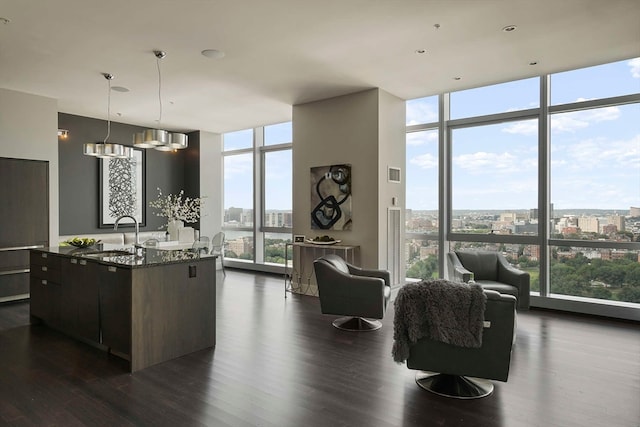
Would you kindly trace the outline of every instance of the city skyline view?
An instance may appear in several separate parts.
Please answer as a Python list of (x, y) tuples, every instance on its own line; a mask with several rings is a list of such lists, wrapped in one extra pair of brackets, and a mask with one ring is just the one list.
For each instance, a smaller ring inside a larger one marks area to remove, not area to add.
[[(538, 77), (449, 93), (450, 116), (442, 128), (438, 115), (438, 95), (406, 101), (406, 162), (405, 239), (403, 243), (405, 277), (418, 280), (441, 277), (441, 239), (450, 231), (448, 250), (466, 249), (499, 251), (515, 266), (530, 273), (532, 291), (621, 302), (640, 303), (640, 251), (635, 247), (640, 240), (640, 104), (636, 101), (640, 90), (640, 58), (549, 75), (548, 115), (540, 111), (542, 80)], [(292, 139), (290, 123), (264, 127), (264, 149), (253, 148), (252, 130), (225, 135), (225, 164), (225, 225), (231, 257), (250, 262), (254, 256), (268, 263), (285, 264), (285, 246), (290, 240), (292, 163), (290, 147), (268, 147), (271, 136), (286, 129), (287, 143)], [(449, 185), (440, 185), (439, 129), (446, 129), (448, 171)], [(549, 218), (547, 237), (540, 234), (540, 192), (548, 188)], [(254, 247), (255, 220), (263, 219), (262, 227), (280, 228), (279, 233), (263, 233), (264, 244)], [(439, 200), (440, 191), (450, 206), (450, 223), (444, 231), (440, 223)], [(264, 190), (262, 209), (254, 211), (253, 196)], [(261, 188), (253, 189), (256, 168), (262, 171)], [(545, 130), (538, 120), (547, 120), (548, 137), (539, 133)]]

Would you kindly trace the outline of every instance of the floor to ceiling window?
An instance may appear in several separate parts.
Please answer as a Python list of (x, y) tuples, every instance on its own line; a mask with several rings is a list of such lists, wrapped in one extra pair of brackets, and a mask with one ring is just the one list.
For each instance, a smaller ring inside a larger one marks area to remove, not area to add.
[(264, 146), (261, 151), (262, 155), (262, 165), (263, 201), (263, 217), (261, 229), (264, 234), (264, 263), (285, 265), (285, 244), (292, 241), (293, 216), (292, 211), (292, 184), (293, 180), (292, 173), (292, 123), (288, 122), (264, 127)]
[(439, 235), (439, 201), (438, 189), (439, 185), (438, 166), (439, 159), (438, 96), (406, 101), (406, 113), (408, 132), (406, 138), (406, 197), (404, 258), (406, 262), (406, 274), (408, 278), (423, 279), (438, 277), (439, 273), (438, 257), (439, 253), (438, 241)]
[(533, 304), (615, 316), (628, 308), (640, 310), (640, 58), (529, 79), (439, 95), (407, 102), (407, 190), (406, 255), (408, 276), (422, 278), (439, 274), (437, 269), (427, 267), (430, 254), (438, 261), (441, 276), (445, 276), (446, 264), (438, 252), (463, 248), (483, 248), (502, 252), (512, 264), (531, 273)]
[(640, 104), (626, 96), (640, 92), (640, 59), (637, 59), (551, 75), (550, 158), (551, 201), (553, 208), (550, 227), (550, 267), (549, 294), (621, 302), (640, 303), (640, 218)]
[(223, 229), (226, 235), (226, 248), (225, 255), (231, 264), (236, 263), (267, 265), (285, 265), (285, 244), (291, 241), (292, 217), (292, 163), (291, 159), (292, 139), (292, 131), (291, 122), (272, 125), (223, 134), (224, 180), (224, 218)]
[(254, 129), (249, 129), (236, 132), (224, 134), (223, 139), (224, 155), (223, 160), (224, 182), (224, 189), (223, 202), (224, 210), (223, 229), (225, 233), (225, 257), (234, 259), (251, 261), (255, 259), (254, 252), (254, 234), (253, 230), (254, 224), (254, 157), (253, 153)]

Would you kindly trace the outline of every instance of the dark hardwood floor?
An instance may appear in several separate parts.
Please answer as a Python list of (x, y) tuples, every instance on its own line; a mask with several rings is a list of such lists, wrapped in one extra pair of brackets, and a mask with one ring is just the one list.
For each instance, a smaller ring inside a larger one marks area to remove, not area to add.
[(393, 306), (388, 311), (381, 330), (365, 333), (342, 332), (330, 326), (333, 317), (320, 314), (318, 298), (294, 295), (283, 299), (283, 281), (280, 277), (227, 270), (226, 279), (219, 274), (217, 346), (130, 374), (121, 360), (40, 325), (30, 325), (28, 302), (0, 305), (0, 425), (101, 426), (333, 426), (505, 426), (577, 426), (640, 426), (640, 325), (538, 310), (520, 313), (509, 382), (496, 384), (494, 394), (482, 400), (464, 401), (443, 398), (421, 390), (414, 382), (414, 373), (391, 359)]

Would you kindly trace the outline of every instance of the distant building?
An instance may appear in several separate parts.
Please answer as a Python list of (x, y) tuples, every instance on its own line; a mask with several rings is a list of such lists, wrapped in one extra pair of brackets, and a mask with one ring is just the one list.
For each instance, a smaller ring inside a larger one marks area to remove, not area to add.
[(623, 216), (617, 215), (613, 215), (608, 217), (608, 223), (612, 225), (616, 225), (618, 229), (618, 231), (625, 231), (625, 217)]
[(536, 261), (540, 259), (540, 246), (536, 245), (528, 245), (525, 247), (524, 254), (528, 255), (530, 260)]
[(538, 224), (536, 223), (525, 222), (523, 223), (517, 223), (513, 225), (514, 234), (534, 234), (538, 232)]
[(240, 223), (242, 220), (243, 209), (241, 208), (236, 208), (232, 207), (228, 209), (227, 209), (225, 217), (225, 222), (229, 222), (236, 221)]
[(502, 223), (514, 223), (517, 219), (517, 214), (513, 212), (504, 212), (500, 214), (500, 217), (499, 222)]
[(413, 215), (413, 210), (411, 209), (405, 209), (405, 220), (407, 224), (411, 223)]
[(577, 223), (579, 228), (584, 232), (599, 233), (599, 220), (595, 217), (590, 216), (588, 217), (579, 217)]
[(438, 247), (436, 246), (424, 247), (420, 247), (420, 259), (424, 259), (428, 257), (430, 255), (436, 255), (437, 257), (438, 251)]
[(225, 249), (234, 253), (239, 256), (245, 253), (252, 253), (252, 246), (250, 238), (237, 238), (239, 239), (232, 240), (225, 242)]
[(620, 250), (602, 249), (601, 252), (601, 258), (604, 260), (622, 259), (625, 258), (629, 251), (625, 250)]
[(292, 227), (292, 212), (277, 211), (265, 212), (264, 226), (269, 227)]
[(629, 213), (630, 217), (640, 217), (640, 207), (630, 207)]
[(563, 228), (561, 232), (564, 235), (574, 234), (578, 234), (580, 231), (579, 227), (569, 226), (564, 228)]

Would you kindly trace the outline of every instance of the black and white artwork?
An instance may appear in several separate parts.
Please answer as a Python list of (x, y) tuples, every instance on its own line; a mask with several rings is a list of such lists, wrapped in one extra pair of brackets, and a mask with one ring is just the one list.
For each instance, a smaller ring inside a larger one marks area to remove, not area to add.
[[(134, 149), (134, 157), (129, 159), (111, 158), (100, 158), (100, 227), (104, 228), (113, 226), (117, 218), (122, 215), (130, 215), (136, 218), (140, 226), (144, 226), (145, 219), (144, 168), (144, 151)], [(124, 217), (119, 224), (133, 224), (132, 220)]]
[(352, 225), (351, 188), (351, 164), (338, 164), (329, 166), (315, 167), (311, 168), (311, 229), (334, 230), (351, 230)]

